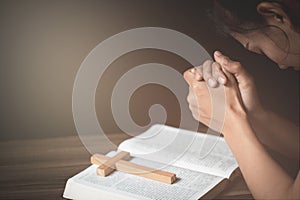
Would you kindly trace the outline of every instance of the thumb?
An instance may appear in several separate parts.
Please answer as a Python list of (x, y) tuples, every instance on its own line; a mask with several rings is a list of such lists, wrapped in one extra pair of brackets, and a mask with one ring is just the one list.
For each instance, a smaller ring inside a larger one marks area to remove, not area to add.
[(229, 73), (233, 74), (237, 81), (240, 87), (245, 87), (249, 85), (249, 83), (252, 83), (252, 78), (251, 76), (245, 69), (241, 64), (240, 62), (233, 61), (228, 57), (222, 54), (221, 52), (217, 51), (214, 53), (214, 57), (217, 63), (218, 62), (222, 67), (222, 68), (226, 69)]
[(189, 70), (185, 71), (183, 75), (186, 82), (187, 82), (189, 86), (193, 86), (193, 84), (195, 80), (195, 76), (193, 72), (193, 69), (195, 68), (190, 68), (192, 69), (187, 69)]

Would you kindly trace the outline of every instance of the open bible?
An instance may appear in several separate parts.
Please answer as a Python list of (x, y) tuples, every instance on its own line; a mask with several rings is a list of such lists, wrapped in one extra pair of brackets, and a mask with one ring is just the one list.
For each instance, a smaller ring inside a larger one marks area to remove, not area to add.
[(234, 178), (234, 171), (238, 168), (238, 164), (226, 143), (222, 137), (195, 132), (171, 127), (163, 125), (154, 125), (146, 131), (139, 135), (130, 139), (126, 140), (119, 145), (117, 152), (114, 151), (108, 153), (107, 156), (113, 156), (120, 151), (125, 151), (130, 152), (131, 157), (128, 161), (145, 166), (170, 172), (176, 174), (177, 178), (176, 182), (172, 184), (167, 184), (118, 171), (115, 171), (107, 177), (101, 177), (96, 174), (97, 165), (92, 165), (83, 171), (68, 180), (63, 194), (64, 198), (81, 200), (86, 199), (92, 200), (105, 199), (141, 199), (147, 200), (152, 199), (163, 200), (212, 198), (222, 191), (225, 187), (228, 180)]

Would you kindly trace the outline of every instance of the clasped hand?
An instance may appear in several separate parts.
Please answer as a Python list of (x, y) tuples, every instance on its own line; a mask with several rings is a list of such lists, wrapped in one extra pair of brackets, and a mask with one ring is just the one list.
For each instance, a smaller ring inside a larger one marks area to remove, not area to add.
[(263, 110), (258, 98), (254, 82), (252, 78), (239, 62), (232, 61), (231, 59), (217, 51), (214, 54), (215, 62), (208, 60), (198, 67), (187, 70), (184, 74), (185, 79), (189, 85), (189, 93), (187, 99), (189, 106), (194, 118), (209, 127), (209, 125), (212, 119), (212, 109), (216, 109), (220, 106), (225, 106), (223, 105), (216, 105), (212, 108), (212, 101), (209, 92), (208, 87), (218, 87), (219, 84), (224, 85), (226, 99), (225, 108), (225, 115), (222, 132), (224, 134), (233, 131), (234, 126), (229, 125), (235, 124), (239, 121), (248, 121), (248, 117), (254, 116)]

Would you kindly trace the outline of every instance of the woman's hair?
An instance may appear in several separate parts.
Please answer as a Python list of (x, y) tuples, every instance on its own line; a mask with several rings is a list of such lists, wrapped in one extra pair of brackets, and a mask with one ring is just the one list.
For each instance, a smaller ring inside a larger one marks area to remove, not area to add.
[(226, 33), (233, 32), (241, 33), (245, 33), (267, 27), (265, 23), (262, 16), (257, 12), (257, 5), (262, 2), (274, 2), (280, 5), (281, 7), (289, 17), (292, 23), (295, 30), (299, 32), (299, 12), (300, 14), (299, 6), (300, 4), (299, 0), (214, 0), (214, 7), (212, 13), (213, 18), (219, 30), (221, 30)]
[(300, 0), (214, 0), (212, 13), (210, 13), (216, 25), (219, 32), (227, 35), (229, 33), (234, 32), (244, 34), (259, 30), (262, 33), (266, 36), (278, 46), (279, 48), (288, 53), (295, 53), (293, 52), (289, 52), (290, 48), (290, 42), (288, 37), (286, 33), (279, 27), (273, 25), (269, 25), (265, 22), (263, 17), (258, 13), (257, 9), (257, 5), (262, 2), (270, 2), (277, 3), (289, 17), (293, 25), (294, 31), (300, 32), (299, 24), (300, 16)]

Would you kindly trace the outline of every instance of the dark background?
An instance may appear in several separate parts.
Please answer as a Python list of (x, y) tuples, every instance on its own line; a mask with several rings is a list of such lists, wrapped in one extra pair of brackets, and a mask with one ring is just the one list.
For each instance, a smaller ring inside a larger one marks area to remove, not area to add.
[[(247, 68), (254, 77), (263, 103), (267, 107), (299, 124), (299, 72), (292, 69), (281, 70), (273, 63), (266, 58), (246, 51), (240, 44), (230, 38), (224, 38), (217, 33), (213, 24), (208, 18), (205, 11), (209, 8), (211, 1), (189, 1), (159, 0), (155, 1), (141, 0), (95, 1), (87, 0), (75, 1), (67, 0), (5, 1), (1, 0), (0, 5), (0, 89), (1, 93), (0, 114), (0, 140), (12, 139), (35, 138), (62, 136), (76, 134), (72, 113), (72, 90), (74, 79), (82, 61), (95, 46), (107, 38), (122, 31), (133, 28), (152, 26), (173, 29), (188, 35), (196, 40), (210, 53), (217, 49), (239, 61)], [(110, 95), (115, 82), (120, 76), (132, 67), (143, 63), (154, 62), (166, 64), (173, 67), (182, 72), (191, 66), (177, 56), (167, 52), (156, 50), (141, 50), (124, 55), (114, 62), (99, 83), (96, 98), (96, 104), (97, 112), (101, 125), (107, 133), (120, 131), (113, 121), (110, 109)], [(142, 87), (133, 95), (130, 107), (133, 117), (141, 125), (148, 123), (148, 107), (154, 103), (164, 104), (168, 112), (168, 124), (175, 125), (179, 122), (178, 104), (172, 93), (165, 88), (154, 85)]]

